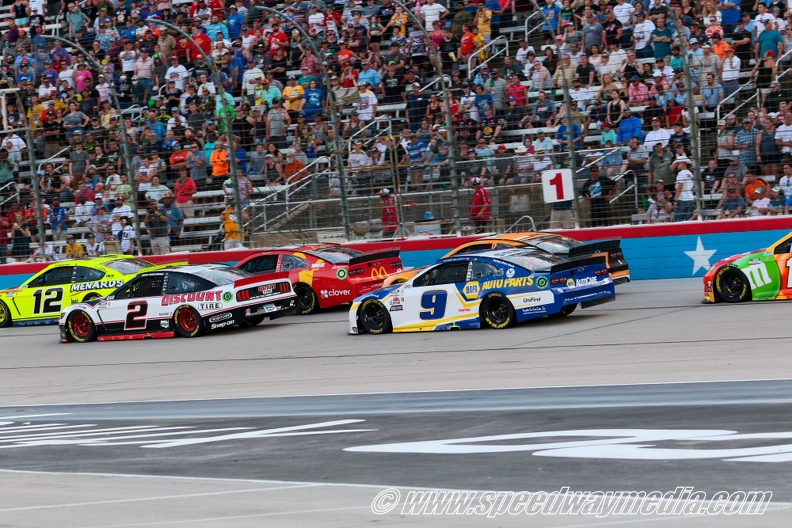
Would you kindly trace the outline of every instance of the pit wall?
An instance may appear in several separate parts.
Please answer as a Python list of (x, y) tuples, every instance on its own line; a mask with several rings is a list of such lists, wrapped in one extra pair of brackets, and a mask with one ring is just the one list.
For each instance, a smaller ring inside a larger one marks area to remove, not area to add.
[[(656, 225), (623, 226), (574, 230), (563, 230), (558, 232), (582, 241), (592, 241), (617, 238), (622, 240), (621, 247), (630, 265), (632, 280), (702, 277), (710, 265), (728, 256), (766, 247), (792, 231), (792, 217), (775, 217), (712, 222), (691, 222)], [(419, 266), (431, 263), (459, 245), (479, 238), (479, 236), (463, 236), (397, 240), (356, 242), (347, 245), (364, 252), (399, 247), (404, 265), (408, 267)], [(261, 251), (248, 249), (219, 252), (189, 253), (145, 257), (156, 264), (186, 260), (193, 264), (217, 262), (233, 265), (249, 255)], [(29, 264), (12, 264), (0, 266), (0, 289), (17, 286), (45, 267), (44, 263)]]

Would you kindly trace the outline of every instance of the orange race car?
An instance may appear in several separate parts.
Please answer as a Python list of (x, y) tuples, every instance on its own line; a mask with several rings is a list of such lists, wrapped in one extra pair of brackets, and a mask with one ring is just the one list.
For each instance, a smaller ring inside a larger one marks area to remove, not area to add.
[[(532, 246), (546, 251), (555, 255), (571, 259), (596, 256), (604, 256), (606, 260), (606, 265), (611, 278), (615, 284), (625, 283), (630, 281), (629, 265), (624, 258), (619, 240), (608, 240), (586, 244), (575, 239), (554, 233), (545, 232), (502, 233), (460, 245), (442, 258), (447, 258), (456, 255), (488, 250), (504, 249), (515, 247)], [(406, 282), (425, 267), (420, 267), (406, 270), (388, 277), (384, 282), (384, 286)]]

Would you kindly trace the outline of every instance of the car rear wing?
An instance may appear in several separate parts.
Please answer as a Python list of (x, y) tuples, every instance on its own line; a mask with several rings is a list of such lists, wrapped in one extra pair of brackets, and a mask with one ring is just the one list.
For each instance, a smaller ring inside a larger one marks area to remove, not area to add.
[(351, 266), (377, 260), (399, 257), (401, 251), (397, 248), (393, 248), (375, 252), (367, 253), (350, 259), (347, 265)]
[(588, 266), (597, 265), (606, 266), (606, 261), (604, 256), (593, 257), (581, 258), (556, 264), (552, 265), (549, 271), (552, 274), (568, 270)]
[(612, 240), (606, 240), (587, 244), (569, 249), (568, 257), (572, 258), (602, 252), (607, 252), (620, 249), (620, 239), (614, 239)]

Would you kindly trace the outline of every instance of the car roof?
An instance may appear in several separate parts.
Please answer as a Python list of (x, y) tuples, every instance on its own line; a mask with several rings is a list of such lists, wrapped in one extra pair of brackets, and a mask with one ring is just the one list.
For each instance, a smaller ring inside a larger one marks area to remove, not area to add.
[(486, 238), (489, 240), (505, 240), (519, 242), (525, 242), (530, 240), (552, 236), (564, 236), (556, 233), (546, 232), (521, 232), (519, 233), (508, 233), (493, 235)]
[(154, 273), (166, 271), (174, 271), (182, 273), (187, 273), (189, 274), (201, 271), (212, 270), (218, 269), (240, 271), (227, 265), (214, 263), (212, 264), (178, 265), (171, 266), (154, 270), (141, 272), (141, 274)]
[(110, 262), (121, 260), (130, 260), (136, 257), (129, 255), (110, 255), (108, 256), (99, 256), (65, 260), (52, 263), (49, 267), (54, 267), (74, 265), (84, 264), (88, 263), (101, 265)]
[(464, 259), (480, 258), (497, 259), (505, 258), (510, 256), (523, 255), (530, 255), (547, 256), (551, 254), (544, 250), (531, 246), (525, 246), (506, 249), (489, 250), (485, 250), (455, 255), (442, 260), (446, 261), (455, 259), (459, 260)]

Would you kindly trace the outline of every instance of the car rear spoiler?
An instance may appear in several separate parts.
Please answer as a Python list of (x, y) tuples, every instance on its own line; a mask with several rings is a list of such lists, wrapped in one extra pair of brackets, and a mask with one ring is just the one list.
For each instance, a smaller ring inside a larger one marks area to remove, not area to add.
[(569, 249), (568, 257), (577, 257), (590, 254), (620, 249), (620, 239), (613, 239), (611, 240), (606, 240), (587, 244)]
[(234, 282), (234, 287), (237, 288), (251, 284), (263, 282), (268, 282), (280, 279), (289, 279), (289, 272), (278, 272), (276, 273), (268, 273), (265, 278), (260, 275), (249, 277), (239, 279)]
[(594, 257), (582, 258), (552, 265), (549, 271), (552, 274), (572, 269), (594, 265), (605, 265), (606, 261), (604, 256), (598, 256)]
[(375, 260), (399, 257), (401, 251), (397, 248), (393, 248), (375, 252), (368, 253), (349, 259), (348, 265), (350, 266), (373, 261)]

